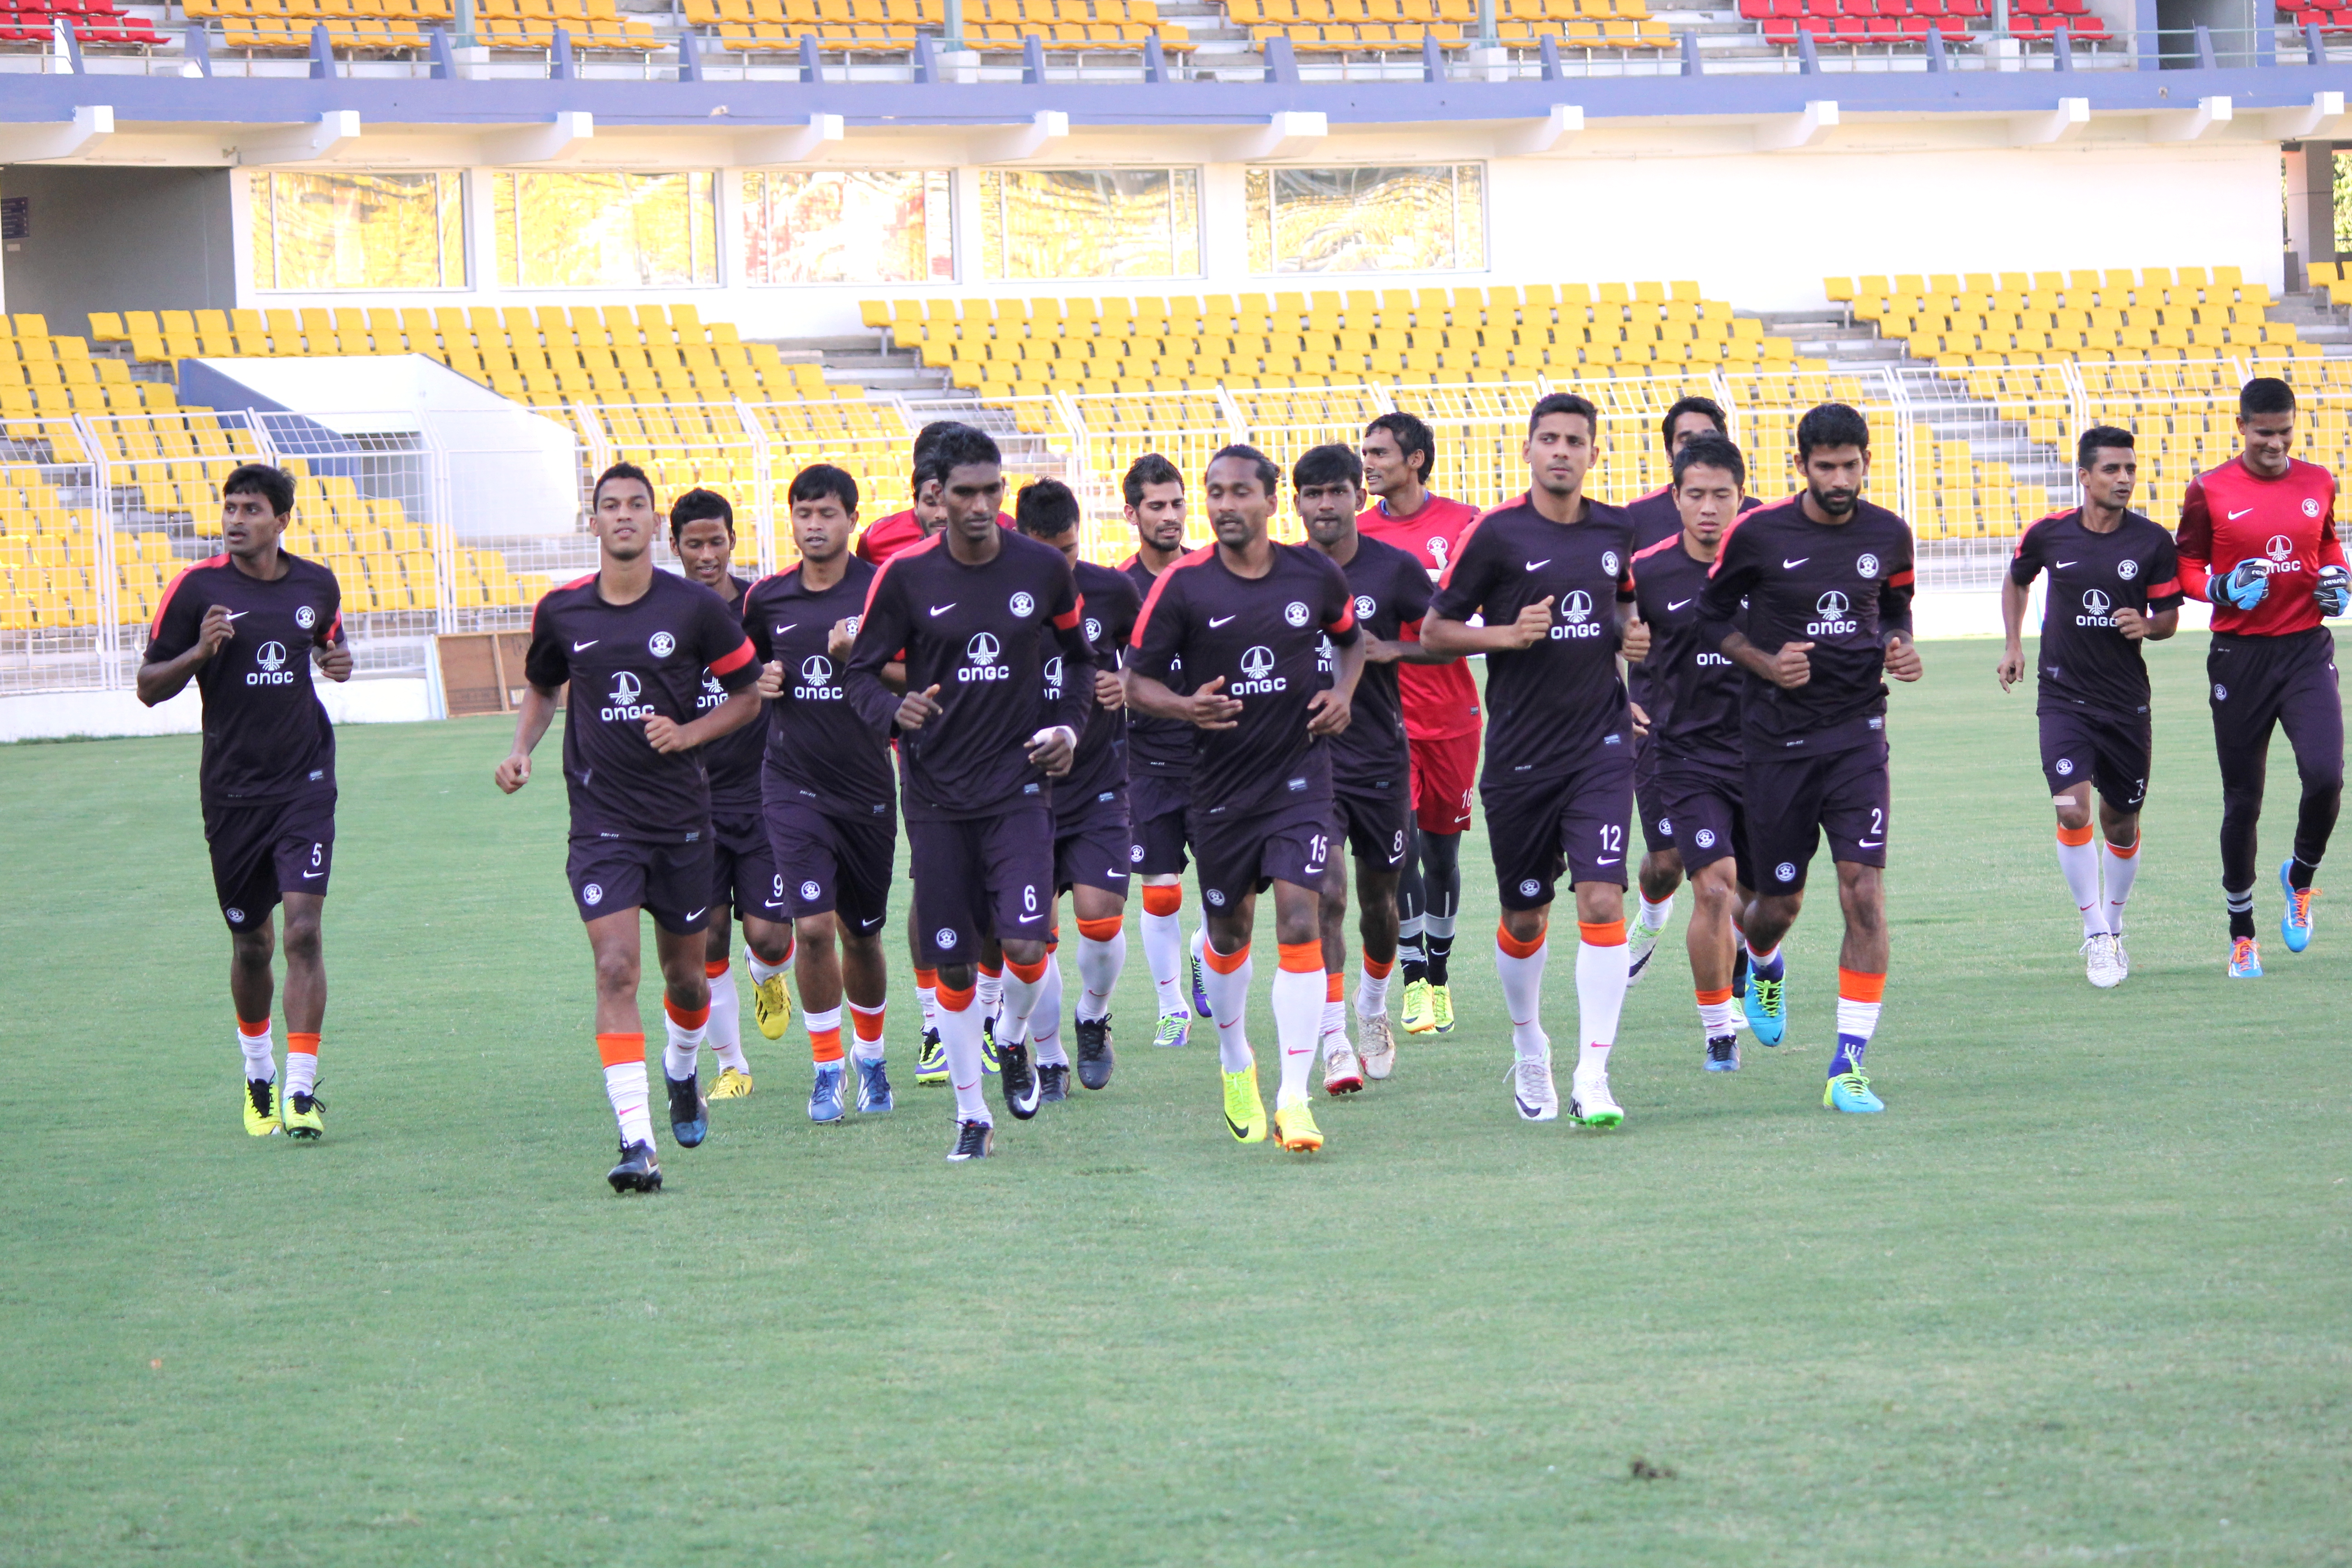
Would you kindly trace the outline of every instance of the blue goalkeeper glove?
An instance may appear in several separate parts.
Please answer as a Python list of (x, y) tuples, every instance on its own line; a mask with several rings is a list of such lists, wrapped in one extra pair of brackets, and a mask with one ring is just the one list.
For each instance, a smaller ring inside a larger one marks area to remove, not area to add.
[(2315, 595), (2324, 616), (2332, 618), (2344, 616), (2352, 606), (2352, 572), (2341, 565), (2331, 564), (2321, 568)]
[(2267, 592), (2267, 563), (2260, 558), (2249, 558), (2241, 562), (2226, 574), (2210, 579), (2212, 596), (2216, 603), (2225, 603), (2242, 611), (2251, 611), (2262, 602)]

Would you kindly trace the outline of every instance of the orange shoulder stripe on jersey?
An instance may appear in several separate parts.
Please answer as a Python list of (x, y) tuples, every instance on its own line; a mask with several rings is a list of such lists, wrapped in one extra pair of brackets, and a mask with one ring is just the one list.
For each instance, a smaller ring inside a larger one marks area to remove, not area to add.
[(1524, 504), (1528, 499), (1525, 492), (1520, 497), (1480, 511), (1462, 527), (1448, 555), (1439, 578), (1440, 589), (1449, 586), (1454, 567), (1465, 552), (1477, 529), (1489, 517), (1498, 512)]
[(1085, 602), (1083, 594), (1074, 592), (1074, 605), (1071, 610), (1053, 618), (1052, 623), (1056, 629), (1066, 631), (1073, 628), (1079, 623)]
[(1916, 574), (1910, 570), (1906, 570), (1889, 576), (1887, 581), (1890, 585), (1901, 586), (1913, 584)]
[(333, 647), (343, 636), (340, 608), (333, 617), (323, 637), (320, 647)]
[(861, 614), (869, 613), (885, 576), (898, 561), (919, 556), (937, 547), (945, 535), (941, 532), (933, 534), (896, 552), (887, 560), (878, 564)]
[(2046, 523), (2056, 521), (2068, 515), (2070, 508), (2044, 515), (2021, 531), (2017, 544), (2013, 552), (2013, 556), (2021, 555), (2024, 543), (2033, 530)]
[(224, 553), (191, 563), (173, 577), (159, 601), (150, 626), (150, 641), (159, 636), (165, 613), (174, 595), (191, 573), (200, 570), (219, 568), (227, 564), (230, 557)]
[(562, 591), (579, 588), (594, 582), (599, 574), (593, 572), (569, 582), (558, 585), (558, 591)]
[(1710, 564), (1706, 574), (1711, 579), (1719, 570), (1727, 554), (1727, 548), (1733, 536), (1747, 521), (1784, 507), (1795, 504), (1799, 498), (1792, 495), (1779, 501), (1763, 503), (1745, 511), (1738, 512), (1718, 541), (1715, 561)]
[(1338, 619), (1325, 623), (1323, 629), (1327, 635), (1342, 634), (1355, 629), (1357, 624), (1353, 609), (1353, 602), (1350, 598), (1345, 601), (1341, 616)]
[(1635, 562), (1661, 552), (1680, 542), (1682, 536), (1679, 531), (1635, 552), (1632, 558)]
[(1140, 649), (1149, 621), (1164, 591), (1180, 569), (1201, 564), (1213, 558), (1216, 548), (1213, 543), (1189, 552), (1175, 561), (1155, 579), (1150, 592), (1144, 600), (1129, 637), (1129, 646)]
[(751, 645), (747, 637), (732, 651), (711, 662), (708, 668), (713, 676), (724, 676), (740, 668), (754, 657)]
[(2146, 597), (2152, 599), (2182, 594), (2182, 588), (2179, 580), (2178, 576), (2160, 584), (2152, 585), (2146, 590)]

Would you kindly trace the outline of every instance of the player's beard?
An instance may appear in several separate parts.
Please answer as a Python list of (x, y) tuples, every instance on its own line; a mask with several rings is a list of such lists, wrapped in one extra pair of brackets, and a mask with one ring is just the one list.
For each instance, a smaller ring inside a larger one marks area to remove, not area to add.
[(1835, 490), (1826, 494), (1815, 489), (1811, 493), (1815, 505), (1824, 513), (1832, 517), (1844, 517), (1852, 514), (1858, 504), (1858, 491)]

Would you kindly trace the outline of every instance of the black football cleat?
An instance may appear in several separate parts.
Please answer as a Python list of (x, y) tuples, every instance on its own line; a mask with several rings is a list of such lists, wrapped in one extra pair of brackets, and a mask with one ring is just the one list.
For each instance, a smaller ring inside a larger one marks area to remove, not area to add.
[(1016, 1119), (1027, 1120), (1034, 1117), (1039, 1108), (1041, 1087), (1028, 1043), (1024, 1040), (999, 1044), (998, 1051), (1003, 1097), (1006, 1107)]
[(683, 1079), (666, 1079), (674, 1136), (682, 1148), (694, 1148), (704, 1141), (708, 1131), (707, 1101), (699, 1087), (698, 1073)]
[(608, 1173), (607, 1180), (615, 1193), (647, 1193), (658, 1191), (662, 1184), (662, 1178), (653, 1145), (649, 1142), (623, 1143), (620, 1150), (621, 1161)]
[(1067, 1063), (1041, 1064), (1036, 1068), (1039, 1081), (1039, 1100), (1041, 1103), (1066, 1101), (1070, 1069)]
[(990, 1157), (992, 1153), (993, 1133), (992, 1124), (978, 1121), (965, 1121), (959, 1123), (958, 1142), (947, 1158), (950, 1163), (960, 1163)]
[(1109, 1030), (1109, 1017), (1108, 1014), (1098, 1020), (1076, 1020), (1077, 1048), (1076, 1062), (1078, 1079), (1088, 1090), (1100, 1090), (1110, 1081), (1115, 1062)]

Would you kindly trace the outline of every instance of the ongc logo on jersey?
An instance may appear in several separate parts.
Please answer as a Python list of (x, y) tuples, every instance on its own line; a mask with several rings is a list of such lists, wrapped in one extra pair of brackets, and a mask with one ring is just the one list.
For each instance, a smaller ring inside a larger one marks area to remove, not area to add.
[[(2294, 573), (2304, 570), (2304, 563), (2295, 554), (2294, 541), (2284, 534), (2274, 534), (2265, 542), (2264, 552), (2273, 573)], [(2315, 506), (2315, 502), (2306, 501), (2306, 507)]]
[(1813, 637), (1848, 635), (1858, 631), (1858, 621), (1852, 617), (1850, 599), (1843, 591), (1830, 590), (1822, 595), (1816, 605), (1816, 619), (1807, 625), (1807, 634)]
[(2083, 613), (2075, 616), (2075, 624), (2080, 627), (2109, 627), (2114, 625), (2111, 602), (2106, 593), (2097, 588), (2085, 589), (2082, 596)]
[(706, 670), (698, 704), (698, 710), (709, 710), (725, 701), (727, 694), (723, 686), (717, 678)]
[(793, 695), (799, 700), (840, 700), (844, 695), (842, 687), (834, 684), (835, 671), (829, 658), (823, 655), (811, 655), (804, 659), (799, 668), (800, 684), (793, 689)]
[(601, 718), (607, 721), (635, 721), (654, 717), (656, 710), (652, 704), (641, 702), (642, 689), (638, 678), (632, 672), (623, 670), (615, 674), (612, 689), (606, 700), (607, 705), (601, 710)]
[(988, 631), (974, 633), (967, 645), (968, 665), (955, 672), (958, 682), (994, 681), (1009, 679), (1010, 668), (999, 662), (1001, 648), (997, 638)]
[(1603, 628), (1593, 618), (1594, 606), (1591, 596), (1583, 590), (1572, 590), (1560, 604), (1558, 611), (1560, 620), (1550, 627), (1549, 635), (1551, 640), (1571, 640), (1599, 637)]
[(1064, 681), (1064, 662), (1061, 656), (1057, 655), (1046, 662), (1042, 671), (1048, 695), (1058, 699), (1062, 691)]
[(1275, 677), (1276, 657), (1266, 645), (1255, 645), (1246, 650), (1239, 662), (1244, 679), (1230, 688), (1230, 694), (1236, 697), (1277, 693), (1286, 689), (1286, 678)]
[(250, 687), (290, 685), (295, 678), (295, 671), (287, 668), (289, 659), (283, 643), (273, 640), (262, 645), (256, 654), (257, 670), (247, 673), (246, 683)]

